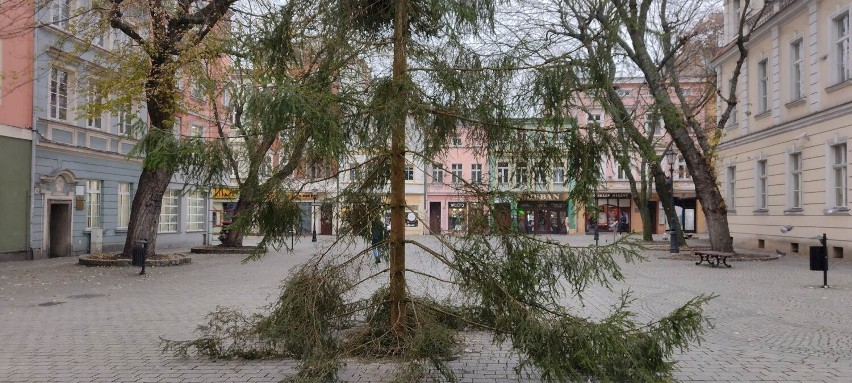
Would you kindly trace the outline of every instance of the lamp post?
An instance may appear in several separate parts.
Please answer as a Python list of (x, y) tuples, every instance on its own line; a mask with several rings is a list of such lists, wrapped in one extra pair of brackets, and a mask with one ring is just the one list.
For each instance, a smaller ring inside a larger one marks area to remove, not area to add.
[[(666, 159), (669, 164), (670, 169), (669, 180), (669, 187), (671, 202), (672, 209), (674, 210), (674, 216), (677, 217), (674, 202), (674, 180), (673, 165), (675, 158), (675, 154), (673, 150), (667, 149), (664, 154)], [(677, 240), (674, 223), (670, 222), (670, 253), (679, 253), (679, 249), (677, 244)]]
[(311, 212), (312, 214), (312, 242), (317, 242), (316, 221), (315, 213), (316, 201), (316, 189), (312, 189), (313, 195), (313, 200)]

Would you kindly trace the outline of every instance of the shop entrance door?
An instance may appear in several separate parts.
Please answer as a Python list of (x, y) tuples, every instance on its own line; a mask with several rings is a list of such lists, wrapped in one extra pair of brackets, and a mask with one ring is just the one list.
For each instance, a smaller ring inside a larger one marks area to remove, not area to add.
[(441, 202), (429, 202), (429, 213), (430, 217), (429, 222), (429, 227), (430, 231), (434, 234), (441, 234)]
[(332, 209), (331, 205), (323, 205), (321, 210), (320, 229), (320, 235), (332, 235), (333, 217)]

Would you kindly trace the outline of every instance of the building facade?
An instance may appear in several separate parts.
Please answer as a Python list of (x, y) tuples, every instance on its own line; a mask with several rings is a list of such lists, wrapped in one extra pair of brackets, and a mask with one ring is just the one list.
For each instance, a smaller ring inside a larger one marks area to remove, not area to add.
[[(625, 167), (612, 155), (603, 156), (600, 161), (602, 178), (595, 199), (598, 215), (587, 211), (580, 212), (581, 221), (578, 230), (587, 233), (617, 231), (624, 232), (641, 232), (643, 228), (640, 212), (633, 195), (628, 176), (632, 176), (639, 188), (646, 181), (650, 192), (648, 203), (654, 233), (664, 233), (669, 227), (659, 196), (649, 172), (645, 171), (645, 181), (639, 168), (644, 160), (638, 152), (630, 157), (629, 166)], [(700, 203), (697, 199), (693, 181), (682, 155), (677, 154), (674, 162), (670, 164), (663, 154), (671, 141), (662, 118), (654, 112), (653, 99), (641, 78), (620, 78), (615, 84), (622, 102), (634, 115), (634, 123), (651, 144), (661, 160), (661, 167), (672, 182), (675, 209), (682, 229), (687, 233), (707, 233), (706, 224)], [(573, 114), (580, 125), (596, 124), (609, 127), (615, 122), (595, 100), (584, 96), (579, 104), (585, 106)], [(703, 92), (703, 82), (683, 77), (681, 81), (687, 101), (695, 101)], [(706, 110), (700, 108), (698, 118), (702, 120)], [(678, 149), (672, 145), (672, 151)]]
[[(849, 207), (849, 138), (852, 134), (852, 79), (850, 47), (850, 21), (852, 2), (846, 0), (798, 1), (769, 2), (766, 16), (754, 27), (747, 45), (748, 56), (742, 68), (742, 74), (734, 84), (732, 73), (738, 56), (736, 47), (729, 43), (715, 60), (720, 89), (725, 96), (735, 84), (738, 101), (725, 130), (719, 147), (718, 178), (726, 197), (731, 234), (737, 247), (774, 249), (807, 254), (809, 246), (820, 245), (813, 237), (824, 234), (828, 237), (828, 252), (831, 257), (840, 258), (852, 253), (852, 240), (849, 235), (852, 222)], [(732, 42), (741, 11), (754, 15), (765, 3), (759, 0), (751, 9), (743, 9), (738, 0), (727, 0), (726, 5), (726, 42)], [(794, 230), (784, 233), (779, 230), (784, 225), (792, 225)]]
[(486, 229), (485, 213), (483, 201), (477, 197), (477, 192), (487, 188), (489, 169), (485, 147), (469, 135), (467, 129), (459, 128), (450, 139), (449, 146), (444, 154), (435, 159), (427, 172), (426, 199), (426, 215), (428, 219), (428, 233), (438, 234), (443, 233), (459, 234), (468, 232), (473, 224), (473, 230)]
[(4, 157), (4, 166), (0, 166), (0, 177), (3, 181), (3, 187), (0, 187), (0, 211), (3, 211), (4, 219), (0, 221), (0, 260), (20, 260), (29, 258), (29, 221), (31, 205), (30, 201), (33, 190), (32, 186), (33, 120), (32, 112), (34, 33), (28, 26), (32, 25), (33, 3), (0, 2), (0, 151)]
[[(75, 21), (85, 26), (85, 16), (69, 17), (71, 4), (67, 2), (56, 2), (36, 10), (35, 17), (37, 21), (33, 36), (33, 75), (30, 111), (34, 125), (33, 146), (31, 215), (28, 227), (31, 259), (77, 255), (84, 253), (113, 252), (123, 248), (130, 216), (130, 209), (141, 170), (142, 158), (129, 155), (149, 125), (145, 103), (136, 101), (113, 112), (95, 113), (85, 108), (104, 102), (93, 89), (99, 73), (103, 71), (103, 54), (123, 48), (129, 43), (120, 32), (111, 30), (107, 33), (81, 33), (73, 27)], [(185, 184), (180, 177), (175, 176), (164, 195), (158, 230), (157, 247), (161, 249), (198, 245), (205, 242), (211, 225), (211, 200), (207, 192)], [(195, 95), (191, 80), (179, 77), (177, 89), (185, 94), (181, 101), (183, 113), (177, 116), (174, 129), (176, 136), (210, 137), (215, 134), (214, 123), (205, 109), (204, 97)]]

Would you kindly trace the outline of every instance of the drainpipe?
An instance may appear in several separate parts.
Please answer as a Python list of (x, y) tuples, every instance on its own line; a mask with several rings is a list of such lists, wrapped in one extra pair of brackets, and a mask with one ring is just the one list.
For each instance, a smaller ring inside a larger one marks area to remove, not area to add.
[[(37, 97), (36, 86), (36, 76), (38, 64), (37, 54), (38, 44), (38, 36), (39, 28), (33, 28), (33, 67), (32, 74), (33, 78), (31, 86), (32, 88), (32, 97), (31, 112), (32, 116), (31, 135), (31, 158), (30, 171), (31, 177), (28, 189), (29, 201), (29, 213), (27, 219), (26, 244), (28, 251), (28, 260), (33, 260), (35, 256), (32, 246), (34, 204), (36, 196), (34, 191), (36, 176), (35, 170), (36, 154), (36, 146), (38, 138), (37, 129), (37, 115), (35, 106)], [(34, 6), (33, 15), (34, 21), (37, 21), (37, 11)]]

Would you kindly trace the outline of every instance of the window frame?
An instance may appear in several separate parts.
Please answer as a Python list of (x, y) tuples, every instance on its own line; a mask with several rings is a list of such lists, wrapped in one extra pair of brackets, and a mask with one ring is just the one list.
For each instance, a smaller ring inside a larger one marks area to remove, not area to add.
[(102, 200), (103, 181), (99, 180), (86, 180), (86, 201), (85, 205), (86, 215), (86, 230), (89, 230), (103, 227), (102, 222)]
[(788, 175), (787, 179), (788, 205), (788, 210), (801, 210), (803, 207), (803, 157), (801, 151), (796, 151), (788, 154)]
[(832, 73), (836, 84), (841, 83), (850, 79), (850, 33), (849, 29), (850, 25), (850, 13), (846, 11), (832, 18), (832, 55), (834, 60)]
[(472, 164), (471, 165), (471, 182), (475, 184), (481, 184), (482, 182), (482, 174), (483, 168), (481, 163), (474, 163)]
[(132, 187), (132, 183), (119, 182), (117, 189), (117, 229), (121, 230), (125, 230), (128, 228), (129, 224), (132, 202), (131, 197)]
[(407, 181), (414, 181), (414, 167), (411, 165), (406, 165), (404, 169), (404, 180)]
[(805, 62), (804, 57), (804, 45), (803, 38), (799, 37), (790, 43), (790, 59), (791, 63), (790, 86), (790, 101), (793, 102), (804, 98), (805, 93), (804, 89), (805, 85), (804, 78), (804, 66)]
[(201, 231), (205, 230), (204, 224), (205, 224), (206, 209), (205, 196), (203, 192), (199, 190), (195, 190), (186, 195), (187, 211), (186, 232), (195, 231)]
[(510, 178), (509, 163), (504, 161), (505, 162), (497, 162), (497, 172), (496, 176), (497, 184), (501, 186), (505, 186), (509, 184)]
[(50, 9), (50, 20), (52, 25), (61, 29), (67, 29), (71, 16), (72, 0), (51, 0)]
[(757, 106), (758, 108), (757, 115), (760, 115), (769, 112), (769, 65), (768, 58), (763, 58), (757, 62), (757, 85), (756, 89), (757, 95)]
[(755, 211), (764, 211), (768, 210), (768, 161), (764, 158), (756, 161), (755, 166)]
[[(180, 210), (180, 191), (176, 189), (168, 189), (164, 192), (161, 204), (160, 218), (157, 229), (159, 233), (178, 233)], [(175, 204), (167, 204), (167, 201), (170, 201), (173, 200)], [(165, 210), (170, 208), (170, 211)]]
[(459, 163), (454, 163), (456, 164), (451, 164), (452, 183), (456, 185), (461, 184), (463, 180), (463, 164)]
[(848, 147), (846, 142), (842, 142), (830, 146), (830, 165), (831, 189), (832, 202), (828, 208), (848, 209)]
[(726, 202), (728, 205), (728, 211), (731, 212), (736, 210), (736, 165), (729, 165), (726, 169)]
[(561, 163), (554, 166), (553, 171), (553, 185), (563, 185), (565, 181), (564, 172), (564, 167)]
[[(51, 66), (48, 78), (48, 114), (51, 119), (62, 121), (69, 121), (71, 112), (71, 95), (69, 83), (71, 82), (71, 72), (67, 69), (55, 66)], [(60, 74), (65, 74), (61, 83), (60, 81)], [(61, 99), (64, 99), (64, 106), (61, 105)]]

